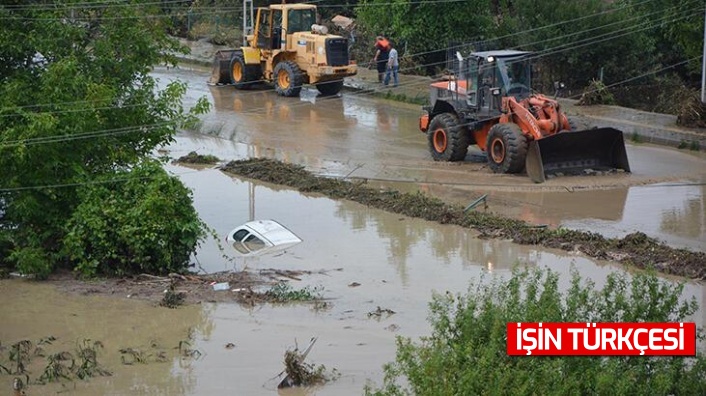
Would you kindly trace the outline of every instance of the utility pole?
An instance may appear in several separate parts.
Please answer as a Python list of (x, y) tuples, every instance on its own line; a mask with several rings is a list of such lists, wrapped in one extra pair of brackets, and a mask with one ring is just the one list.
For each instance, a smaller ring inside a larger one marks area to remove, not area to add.
[(701, 99), (702, 103), (706, 103), (706, 10), (705, 8), (704, 25), (704, 44), (703, 48), (702, 71), (702, 86)]

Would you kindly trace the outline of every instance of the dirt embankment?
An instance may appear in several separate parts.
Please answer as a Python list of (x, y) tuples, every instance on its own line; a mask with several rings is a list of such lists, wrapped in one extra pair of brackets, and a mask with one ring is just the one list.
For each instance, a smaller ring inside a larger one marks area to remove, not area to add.
[(446, 224), (453, 224), (477, 230), (482, 238), (496, 238), (509, 239), (520, 244), (541, 246), (579, 252), (593, 258), (611, 260), (643, 269), (653, 269), (663, 273), (701, 280), (706, 278), (706, 253), (673, 248), (639, 232), (632, 233), (622, 238), (608, 238), (596, 233), (563, 229), (538, 228), (522, 221), (482, 212), (465, 212), (462, 206), (449, 204), (421, 193), (402, 193), (397, 191), (373, 189), (364, 184), (316, 176), (299, 166), (268, 159), (250, 159), (238, 161), (232, 161), (220, 169), (240, 176), (292, 187), (302, 192), (317, 193), (336, 199), (347, 199), (372, 207), (408, 216)]
[[(183, 304), (197, 304), (207, 302), (233, 302), (250, 306), (261, 303), (271, 303), (286, 302), (293, 299), (283, 295), (289, 290), (276, 286), (292, 280), (299, 280), (303, 276), (313, 273), (308, 271), (264, 269), (257, 271), (227, 271), (209, 274), (171, 274), (167, 276), (157, 276), (146, 274), (116, 278), (106, 278), (85, 280), (77, 278), (73, 273), (65, 272), (53, 274), (46, 282), (55, 284), (59, 290), (80, 295), (102, 295), (150, 301), (171, 309)], [(306, 299), (316, 302), (318, 298), (313, 296)], [(272, 290), (284, 290), (274, 294)]]

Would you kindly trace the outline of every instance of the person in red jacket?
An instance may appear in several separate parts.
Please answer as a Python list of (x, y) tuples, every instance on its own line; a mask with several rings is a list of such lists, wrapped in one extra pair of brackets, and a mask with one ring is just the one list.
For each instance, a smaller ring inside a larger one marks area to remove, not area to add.
[(378, 81), (383, 84), (383, 79), (386, 72), (390, 48), (390, 44), (388, 40), (382, 36), (378, 36), (376, 39), (375, 46), (376, 52), (373, 60), (376, 64), (378, 73)]

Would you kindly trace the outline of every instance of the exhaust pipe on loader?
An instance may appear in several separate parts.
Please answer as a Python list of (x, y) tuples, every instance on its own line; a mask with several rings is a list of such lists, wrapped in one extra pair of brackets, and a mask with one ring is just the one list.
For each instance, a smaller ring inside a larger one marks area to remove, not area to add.
[(212, 73), (207, 84), (211, 85), (217, 85), (230, 84), (232, 83), (230, 73), (230, 64), (233, 53), (237, 50), (220, 50), (215, 53), (214, 60), (212, 67)]
[(622, 169), (629, 173), (630, 169), (622, 131), (612, 128), (599, 128), (587, 130), (560, 133), (530, 142), (526, 160), (526, 173), (536, 183), (544, 183), (547, 174), (560, 172), (565, 173), (574, 173), (589, 169), (599, 170), (604, 169)]

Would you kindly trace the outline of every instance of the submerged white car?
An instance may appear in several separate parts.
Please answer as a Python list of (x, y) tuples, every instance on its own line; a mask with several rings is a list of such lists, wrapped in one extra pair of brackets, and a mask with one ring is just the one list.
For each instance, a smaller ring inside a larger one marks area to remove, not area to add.
[(273, 220), (256, 220), (244, 224), (231, 231), (226, 238), (226, 242), (234, 247), (233, 248), (243, 256), (249, 256), (260, 255), (286, 249), (302, 242), (300, 238), (285, 227)]

